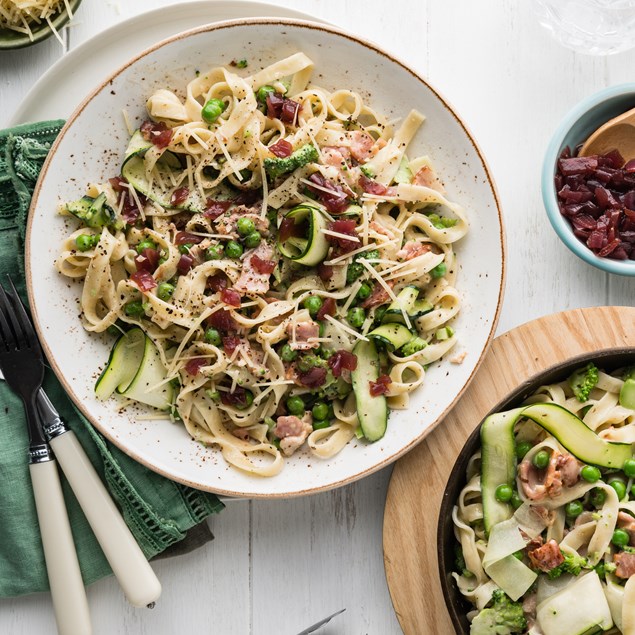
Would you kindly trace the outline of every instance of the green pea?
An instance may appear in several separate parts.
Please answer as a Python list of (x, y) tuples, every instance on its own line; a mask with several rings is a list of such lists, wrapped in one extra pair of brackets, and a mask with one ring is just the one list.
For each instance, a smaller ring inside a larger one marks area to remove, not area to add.
[(282, 348), (280, 354), (281, 359), (286, 362), (290, 362), (294, 361), (297, 357), (297, 351), (293, 350), (287, 342)]
[(447, 271), (447, 267), (445, 263), (443, 261), (439, 264), (430, 271), (431, 276), (434, 278), (440, 278), (446, 275)]
[(208, 123), (214, 123), (227, 108), (227, 104), (223, 101), (219, 99), (214, 98), (207, 101), (201, 111), (201, 115), (204, 121)]
[(212, 245), (207, 249), (206, 254), (206, 259), (211, 260), (222, 259), (224, 252), (224, 248), (222, 244), (215, 244), (217, 245)]
[(252, 392), (247, 390), (246, 392), (245, 390), (245, 403), (239, 404), (235, 407), (240, 410), (244, 410), (248, 408), (252, 405), (254, 399), (253, 394)]
[(328, 404), (328, 413), (327, 418), (330, 419), (334, 418), (335, 414), (334, 413), (334, 408), (332, 403), (330, 401)]
[(380, 324), (383, 319), (388, 308), (388, 305), (384, 305), (377, 307), (375, 310), (374, 317), (374, 321)]
[(521, 561), (523, 560), (524, 556), (524, 554), (522, 550), (520, 550), (515, 552), (514, 551), (513, 555), (515, 558)]
[(593, 506), (599, 509), (603, 506), (606, 500), (606, 492), (601, 489), (595, 488), (591, 490), (590, 501)]
[(325, 334), (326, 327), (326, 323), (325, 321), (321, 321), (317, 324), (319, 324), (319, 332), (318, 334), (320, 338), (323, 338)]
[(357, 293), (356, 298), (358, 300), (364, 300), (368, 298), (372, 292), (372, 288), (370, 284), (364, 281), (360, 287)]
[(82, 234), (76, 237), (75, 242), (78, 250), (82, 252), (87, 251), (93, 248), (97, 243), (100, 237), (87, 234)]
[(193, 245), (192, 243), (184, 243), (186, 244), (179, 245), (178, 250), (181, 254), (189, 254), (190, 251)]
[(532, 444), (526, 441), (522, 441), (516, 444), (516, 455), (519, 460), (522, 460), (529, 450), (533, 447)]
[(298, 396), (290, 396), (286, 401), (286, 406), (289, 413), (296, 416), (304, 414), (305, 410), (305, 406), (304, 402), (302, 398)]
[(624, 547), (628, 545), (630, 541), (630, 534), (626, 530), (618, 528), (613, 533), (611, 540), (612, 544), (618, 547)]
[(215, 402), (219, 402), (220, 400), (220, 392), (217, 390), (206, 389), (205, 392), (206, 395)]
[(133, 301), (128, 303), (124, 307), (124, 311), (127, 316), (132, 317), (140, 317), (145, 313), (142, 302), (138, 301)]
[(598, 481), (601, 477), (601, 472), (597, 467), (589, 465), (585, 465), (580, 472), (582, 479), (590, 483), (594, 483)]
[(168, 301), (174, 293), (175, 289), (174, 285), (169, 283), (165, 282), (159, 285), (157, 291), (157, 295), (160, 299), (164, 301)]
[(535, 454), (532, 460), (533, 465), (539, 469), (545, 469), (549, 463), (550, 457), (548, 452), (544, 450), (541, 450)]
[(296, 363), (298, 368), (301, 372), (308, 372), (317, 365), (318, 359), (315, 355), (307, 354), (300, 357)]
[(256, 227), (254, 221), (250, 218), (246, 217), (242, 217), (238, 219), (236, 226), (239, 235), (244, 237), (251, 233), (255, 231)]
[(227, 257), (235, 259), (240, 257), (243, 253), (243, 248), (241, 244), (233, 240), (229, 240), (225, 247), (225, 253)]
[(139, 254), (141, 254), (142, 253), (144, 249), (152, 249), (156, 248), (156, 245), (152, 240), (148, 239), (144, 239), (144, 240), (137, 244), (136, 249)]
[(221, 336), (218, 330), (214, 328), (208, 328), (205, 332), (205, 341), (215, 346), (220, 346), (222, 342)]
[(330, 426), (330, 422), (327, 420), (314, 419), (312, 423), (313, 429), (315, 430), (322, 429), (326, 428)]
[(364, 309), (360, 307), (354, 307), (348, 310), (347, 316), (347, 320), (350, 325), (355, 328), (359, 328), (363, 325), (366, 318), (366, 313)]
[(515, 489), (510, 500), (511, 506), (515, 509), (517, 509), (522, 506), (523, 502), (518, 493)]
[(309, 312), (312, 317), (316, 317), (323, 304), (322, 299), (318, 296), (309, 296), (303, 301), (303, 305)]
[(271, 93), (276, 92), (274, 88), (270, 85), (266, 85), (259, 88), (257, 92), (257, 100), (262, 103), (266, 103), (267, 96)]
[(495, 496), (498, 501), (505, 503), (510, 502), (513, 494), (513, 490), (511, 486), (507, 484), (501, 484), (496, 488), (495, 492)]
[(619, 500), (621, 500), (625, 497), (626, 493), (626, 486), (623, 481), (616, 479), (609, 481), (609, 484), (615, 491)]
[(328, 415), (328, 406), (325, 402), (319, 401), (313, 405), (312, 412), (314, 419), (320, 420), (327, 419)]
[(252, 249), (258, 247), (261, 241), (261, 235), (257, 230), (248, 234), (244, 239), (244, 243), (246, 247)]
[(584, 510), (581, 502), (575, 500), (570, 502), (565, 505), (565, 512), (567, 516), (571, 518), (575, 518), (581, 514)]
[(627, 477), (631, 478), (635, 477), (635, 459), (629, 459), (624, 462), (623, 470), (624, 472)]

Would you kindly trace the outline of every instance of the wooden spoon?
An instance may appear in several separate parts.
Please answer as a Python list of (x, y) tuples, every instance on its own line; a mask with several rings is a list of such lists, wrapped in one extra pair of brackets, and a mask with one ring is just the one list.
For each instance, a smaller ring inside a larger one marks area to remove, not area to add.
[(626, 162), (635, 158), (635, 108), (634, 108), (612, 119), (597, 129), (586, 141), (579, 152), (579, 156), (600, 155), (605, 154), (615, 149), (619, 151)]

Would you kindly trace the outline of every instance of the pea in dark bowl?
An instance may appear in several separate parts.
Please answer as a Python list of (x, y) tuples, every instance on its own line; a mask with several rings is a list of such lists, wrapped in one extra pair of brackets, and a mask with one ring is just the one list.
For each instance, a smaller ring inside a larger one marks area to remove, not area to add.
[[(481, 422), (469, 437), (458, 456), (446, 485), (442, 500), (437, 531), (437, 548), (439, 575), (446, 605), (457, 635), (469, 635), (470, 627), (466, 614), (474, 608), (461, 594), (451, 574), (455, 569), (455, 547), (454, 524), (452, 520), (452, 510), (466, 481), (466, 469), (470, 458), (480, 447), (480, 436)], [(542, 385), (562, 381), (568, 377), (574, 370), (592, 361), (601, 369), (609, 372), (635, 363), (635, 348), (625, 349), (605, 349), (571, 358), (536, 375), (520, 385), (495, 406), (487, 415), (517, 407)]]

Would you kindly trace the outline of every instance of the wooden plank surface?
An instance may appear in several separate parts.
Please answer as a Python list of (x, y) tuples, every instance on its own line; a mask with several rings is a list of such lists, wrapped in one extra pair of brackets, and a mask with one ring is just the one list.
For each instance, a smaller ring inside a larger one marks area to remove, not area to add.
[(619, 307), (599, 307), (560, 313), (534, 320), (496, 338), (470, 387), (444, 422), (414, 450), (396, 464), (388, 488), (384, 519), (383, 542), (386, 575), (394, 607), (405, 635), (417, 635), (423, 633), (452, 633), (452, 626), (446, 610), (437, 572), (436, 538), (439, 507), (446, 484), (457, 456), (469, 435), (491, 409), (520, 384), (546, 369), (571, 357), (595, 350), (635, 346), (635, 308)]

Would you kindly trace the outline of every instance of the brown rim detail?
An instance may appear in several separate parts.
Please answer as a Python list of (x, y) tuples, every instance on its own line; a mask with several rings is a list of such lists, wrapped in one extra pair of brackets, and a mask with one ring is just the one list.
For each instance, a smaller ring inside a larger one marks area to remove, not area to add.
[[(145, 50), (114, 72), (88, 95), (71, 115), (52, 146), (38, 179), (29, 210), (25, 242), (25, 266), (27, 291), (33, 319), (43, 349), (56, 376), (76, 406), (96, 429), (121, 450), (140, 463), (165, 477), (191, 487), (221, 495), (248, 498), (292, 498), (331, 490), (356, 481), (389, 465), (414, 447), (439, 425), (469, 385), (490, 347), (499, 318), (503, 299), (506, 270), (506, 241), (500, 201), (492, 174), (480, 148), (465, 124), (445, 98), (423, 78), (403, 62), (371, 42), (335, 27), (320, 25), (306, 20), (271, 18), (253, 18), (225, 21), (191, 29), (166, 39)], [(403, 69), (433, 93), (462, 128), (480, 160), (496, 204), (500, 230), (499, 235), (501, 251), (501, 278), (496, 309), (485, 345), (473, 370), (463, 386), (443, 412), (415, 439), (400, 450), (360, 473), (330, 484), (294, 492), (266, 494), (228, 490), (190, 481), (185, 478), (177, 477), (154, 465), (121, 443), (119, 439), (101, 426), (85, 407), (62, 373), (49, 348), (42, 329), (32, 289), (30, 239), (33, 221), (33, 214), (38, 202), (42, 183), (46, 176), (49, 165), (63, 138), (90, 101), (116, 77), (139, 60), (165, 45), (197, 34), (246, 25), (271, 25), (296, 27), (320, 31), (344, 38), (370, 49)]]

